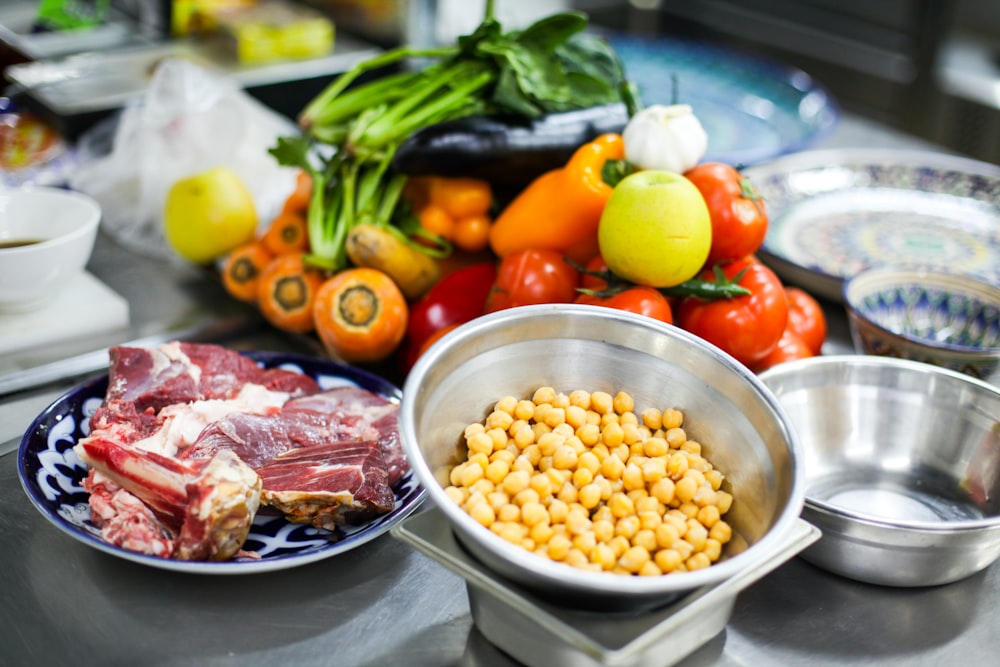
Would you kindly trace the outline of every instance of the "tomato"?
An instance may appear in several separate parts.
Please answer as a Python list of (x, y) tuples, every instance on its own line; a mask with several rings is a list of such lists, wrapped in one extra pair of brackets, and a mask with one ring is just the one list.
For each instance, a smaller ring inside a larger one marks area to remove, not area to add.
[(753, 366), (753, 370), (758, 373), (784, 362), (816, 356), (806, 343), (791, 327), (787, 327), (777, 345), (761, 360)]
[(712, 224), (712, 243), (706, 265), (737, 260), (756, 252), (763, 242), (768, 228), (768, 219), (762, 199), (748, 179), (732, 166), (721, 163), (704, 163), (692, 168), (684, 174), (700, 191), (708, 207)]
[(673, 313), (669, 300), (660, 292), (653, 288), (642, 286), (636, 286), (606, 297), (584, 294), (577, 297), (576, 303), (580, 303), (596, 305), (618, 309), (647, 316), (669, 324), (673, 324)]
[(406, 336), (404, 365), (407, 369), (413, 365), (429, 339), (443, 329), (466, 322), (484, 313), (486, 302), (497, 274), (496, 262), (489, 261), (475, 264), (456, 270), (440, 279), (426, 294), (411, 306)]
[(823, 309), (815, 298), (800, 288), (786, 286), (785, 290), (789, 305), (789, 326), (803, 341), (815, 355), (820, 354), (827, 334), (827, 325)]
[[(751, 291), (749, 295), (709, 302), (693, 297), (683, 298), (676, 313), (677, 322), (680, 327), (712, 343), (746, 365), (751, 366), (766, 357), (782, 337), (788, 321), (788, 304), (783, 285), (775, 274), (766, 266), (752, 258), (745, 258), (720, 267), (725, 276), (731, 279), (745, 270), (737, 284)], [(701, 280), (716, 281), (712, 269), (706, 269), (700, 276)]]
[(577, 270), (566, 261), (561, 253), (546, 249), (526, 249), (509, 253), (501, 259), (496, 280), (487, 301), (487, 311), (492, 312), (507, 308), (526, 305), (548, 303), (568, 303), (576, 300), (579, 277)]
[(344, 270), (323, 282), (316, 295), (313, 313), (316, 331), (326, 350), (334, 356), (347, 362), (377, 362), (386, 359), (397, 347), (406, 333), (408, 318), (408, 308), (405, 297), (397, 285), (386, 273), (370, 268), (353, 268)]
[(597, 275), (593, 275), (593, 273), (601, 273), (609, 271), (607, 264), (601, 255), (596, 255), (589, 260), (585, 266), (585, 270), (582, 274), (580, 280), (580, 287), (598, 291), (608, 288), (608, 281)]

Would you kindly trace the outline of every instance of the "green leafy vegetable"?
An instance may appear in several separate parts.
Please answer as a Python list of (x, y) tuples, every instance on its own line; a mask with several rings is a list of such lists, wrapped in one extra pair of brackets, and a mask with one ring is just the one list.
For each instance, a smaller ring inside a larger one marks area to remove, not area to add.
[[(472, 33), (459, 37), (453, 45), (430, 49), (396, 48), (365, 61), (336, 79), (304, 108), (298, 119), (302, 135), (282, 138), (270, 152), (281, 164), (303, 168), (313, 177), (313, 196), (307, 217), (313, 264), (335, 271), (347, 266), (344, 242), (350, 229), (361, 222), (395, 226), (409, 237), (419, 235), (399, 204), (406, 177), (388, 168), (398, 146), (414, 132), (430, 125), (471, 115), (502, 114), (534, 118), (542, 115), (625, 100), (627, 105), (630, 88), (616, 54), (604, 40), (585, 33), (588, 18), (580, 12), (563, 12), (544, 17), (522, 31), (505, 32), (493, 15), (493, 0), (487, 0), (485, 18)], [(399, 71), (365, 81), (362, 76), (414, 60), (427, 63), (422, 69)], [(412, 241), (418, 247), (433, 254), (442, 250)]]

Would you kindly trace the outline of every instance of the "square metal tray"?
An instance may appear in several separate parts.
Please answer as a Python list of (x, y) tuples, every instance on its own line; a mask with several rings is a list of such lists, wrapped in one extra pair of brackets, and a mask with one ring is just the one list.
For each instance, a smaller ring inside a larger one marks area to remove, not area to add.
[(730, 617), (738, 593), (796, 555), (820, 537), (819, 529), (800, 519), (794, 524), (787, 537), (758, 568), (742, 572), (719, 584), (698, 589), (674, 604), (650, 612), (601, 614), (562, 608), (537, 598), (486, 568), (458, 543), (443, 513), (431, 507), (395, 526), (391, 532), (394, 537), (409, 544), (462, 577), (466, 582), (472, 618), (480, 633), (492, 644), (528, 667), (548, 667), (555, 665), (570, 667), (669, 667), (689, 655), (724, 629)]

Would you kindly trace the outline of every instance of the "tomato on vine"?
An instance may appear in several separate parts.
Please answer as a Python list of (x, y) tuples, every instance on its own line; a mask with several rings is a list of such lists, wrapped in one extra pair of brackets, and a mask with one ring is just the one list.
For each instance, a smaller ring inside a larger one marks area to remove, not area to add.
[(680, 327), (710, 342), (751, 368), (771, 352), (783, 335), (788, 321), (788, 303), (782, 283), (770, 269), (752, 257), (745, 258), (705, 270), (699, 278), (708, 281), (718, 281), (722, 279), (737, 279), (738, 285), (749, 290), (750, 294), (729, 299), (722, 299), (710, 302), (696, 297), (684, 297), (676, 313), (676, 321)]
[(712, 244), (705, 266), (737, 260), (753, 253), (762, 245), (768, 228), (768, 220), (763, 201), (750, 181), (732, 166), (722, 163), (703, 163), (687, 171), (685, 175), (700, 191), (708, 207), (712, 225)]

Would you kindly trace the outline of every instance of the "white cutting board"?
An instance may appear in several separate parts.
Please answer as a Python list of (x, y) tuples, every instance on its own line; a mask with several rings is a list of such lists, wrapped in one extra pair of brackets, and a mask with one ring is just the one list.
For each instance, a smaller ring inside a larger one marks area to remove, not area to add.
[(5, 355), (68, 340), (101, 334), (123, 329), (129, 325), (129, 306), (126, 300), (90, 273), (85, 272), (70, 284), (52, 301), (40, 309), (22, 313), (0, 313), (0, 355)]

